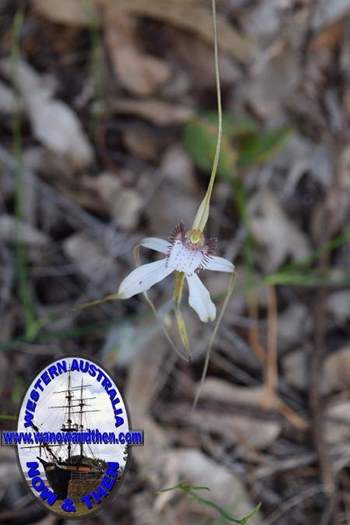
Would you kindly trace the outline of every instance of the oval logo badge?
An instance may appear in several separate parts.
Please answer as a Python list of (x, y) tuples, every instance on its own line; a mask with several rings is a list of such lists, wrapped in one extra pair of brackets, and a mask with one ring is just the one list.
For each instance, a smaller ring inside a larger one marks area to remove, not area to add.
[(143, 445), (143, 431), (130, 431), (128, 414), (121, 394), (112, 378), (101, 366), (86, 358), (65, 357), (51, 363), (38, 374), (31, 384), (24, 397), (19, 415), (16, 442), (19, 463), (25, 479), (37, 499), (49, 509), (59, 515), (71, 518), (83, 518), (99, 509), (118, 487), (126, 467), (130, 445)]

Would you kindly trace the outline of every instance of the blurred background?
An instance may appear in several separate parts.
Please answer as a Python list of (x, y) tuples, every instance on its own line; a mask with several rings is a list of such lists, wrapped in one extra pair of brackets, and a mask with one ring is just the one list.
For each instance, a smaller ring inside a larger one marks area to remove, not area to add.
[[(115, 292), (122, 278), (133, 268), (132, 249), (143, 236), (167, 237), (181, 218), (188, 228), (207, 185), (216, 141), (216, 107), (211, 0), (0, 0), (0, 428), (14, 428), (22, 396), (39, 368), (49, 360), (76, 353), (97, 359), (114, 376), (128, 403), (133, 427), (145, 429), (145, 447), (135, 449), (119, 495), (86, 524), (217, 525), (229, 522), (219, 509), (239, 518), (261, 503), (261, 508), (249, 524), (350, 524), (350, 398), (350, 280), (349, 269), (350, 168), (349, 129), (350, 103), (350, 0), (218, 0), (218, 24), (224, 117), (222, 155), (206, 234), (218, 238), (218, 254), (236, 262), (238, 282), (215, 343), (206, 382), (196, 412), (190, 410), (204, 363), (204, 352), (213, 327), (201, 324), (186, 306), (184, 311), (194, 344), (192, 363), (182, 362), (173, 352), (141, 296), (80, 311), (73, 306)], [(64, 521), (40, 508), (24, 485), (12, 449), (0, 447), (0, 524), (57, 524)], [(204, 504), (179, 489), (161, 494), (157, 491), (181, 482), (211, 488), (203, 496), (220, 507)], [(228, 276), (207, 272), (202, 277), (218, 304), (224, 296)], [(168, 310), (172, 292), (171, 278), (151, 290), (161, 314)], [(154, 260), (155, 254), (144, 252), (144, 261)]]

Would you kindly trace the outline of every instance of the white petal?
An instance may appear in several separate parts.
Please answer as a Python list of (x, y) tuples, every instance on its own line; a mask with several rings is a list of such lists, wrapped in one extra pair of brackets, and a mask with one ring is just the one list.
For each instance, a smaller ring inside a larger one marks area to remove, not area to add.
[(145, 238), (141, 241), (140, 245), (146, 248), (151, 249), (164, 254), (167, 254), (171, 245), (170, 245), (169, 241), (162, 239), (154, 237), (147, 237), (149, 238)]
[(205, 263), (204, 269), (208, 270), (225, 272), (232, 273), (236, 270), (233, 264), (228, 260), (221, 257), (215, 256), (210, 256), (209, 260)]
[(145, 292), (155, 284), (163, 279), (173, 271), (166, 264), (166, 258), (165, 259), (142, 265), (131, 272), (122, 282), (119, 287), (118, 294), (121, 299), (127, 299), (139, 293)]
[(187, 282), (189, 287), (189, 303), (191, 307), (195, 310), (202, 322), (213, 321), (216, 316), (216, 308), (210, 297), (210, 294), (197, 275), (195, 273), (191, 275), (186, 275)]

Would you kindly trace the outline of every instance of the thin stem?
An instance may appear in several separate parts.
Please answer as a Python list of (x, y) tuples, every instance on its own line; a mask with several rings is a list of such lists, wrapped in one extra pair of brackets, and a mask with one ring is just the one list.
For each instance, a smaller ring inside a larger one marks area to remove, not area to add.
[(207, 190), (197, 212), (193, 225), (193, 229), (198, 229), (203, 232), (209, 216), (209, 210), (210, 202), (215, 181), (220, 157), (222, 134), (222, 111), (221, 88), (219, 64), (218, 37), (217, 31), (216, 10), (216, 0), (212, 0), (213, 29), (214, 33), (214, 50), (215, 72), (217, 99), (218, 121), (218, 131), (216, 149), (209, 182)]
[(227, 291), (221, 311), (219, 315), (211, 336), (208, 346), (205, 358), (205, 362), (203, 368), (201, 379), (195, 397), (192, 407), (192, 411), (194, 411), (196, 407), (202, 390), (203, 384), (206, 378), (210, 359), (211, 352), (216, 336), (224, 315), (230, 299), (234, 290), (236, 279), (236, 273), (232, 273)]
[(163, 320), (160, 316), (157, 309), (152, 301), (149, 297), (146, 291), (143, 294), (147, 303), (150, 307), (153, 313), (160, 325), (164, 336), (172, 348), (179, 357), (189, 363), (190, 359), (189, 355), (185, 355), (181, 352), (172, 339), (169, 333)]
[[(23, 190), (22, 161), (22, 126), (21, 117), (17, 110), (15, 111), (12, 122), (12, 131), (15, 161), (14, 169), (15, 179), (15, 211), (16, 221), (15, 244), (15, 256), (18, 295), (22, 304), (25, 324), (25, 337), (29, 340), (34, 339), (40, 328), (40, 322), (36, 317), (32, 295), (29, 280), (28, 273), (26, 252), (20, 234), (20, 223), (22, 219)], [(24, 20), (24, 14), (22, 9), (15, 14), (12, 30), (11, 53), (12, 83), (17, 94), (16, 77), (16, 67), (20, 57), (20, 36)]]
[(191, 354), (191, 348), (187, 332), (186, 323), (181, 311), (181, 305), (183, 294), (184, 282), (185, 278), (184, 273), (180, 272), (175, 272), (175, 282), (173, 299), (174, 303), (174, 311), (179, 335), (181, 339), (182, 344), (189, 357)]

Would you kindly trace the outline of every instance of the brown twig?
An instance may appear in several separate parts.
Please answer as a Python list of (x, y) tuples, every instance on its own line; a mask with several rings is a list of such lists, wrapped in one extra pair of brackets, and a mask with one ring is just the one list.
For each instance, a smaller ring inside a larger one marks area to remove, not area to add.
[(270, 286), (266, 288), (267, 293), (268, 315), (267, 320), (268, 324), (267, 339), (267, 350), (265, 362), (265, 397), (264, 401), (268, 408), (272, 405), (276, 395), (276, 390), (278, 378), (277, 363), (277, 328), (278, 324), (277, 301), (276, 291), (274, 286)]
[(267, 351), (265, 351), (259, 340), (258, 325), (258, 314), (256, 296), (251, 294), (248, 299), (248, 307), (250, 316), (255, 322), (250, 326), (249, 333), (249, 342), (255, 354), (264, 367), (265, 375), (264, 381), (265, 387), (265, 394), (261, 404), (263, 409), (268, 410), (272, 408), (288, 420), (290, 424), (299, 429), (304, 430), (307, 428), (307, 423), (294, 410), (289, 407), (280, 399), (276, 390), (278, 381), (277, 360), (278, 347), (277, 344), (277, 334), (278, 320), (277, 299), (276, 292), (274, 287), (267, 287), (268, 301), (268, 324)]
[(248, 293), (247, 300), (249, 315), (250, 319), (254, 321), (249, 328), (248, 338), (250, 346), (258, 359), (261, 363), (265, 363), (265, 352), (259, 340), (258, 325), (258, 312), (256, 294), (253, 289), (252, 291)]
[[(311, 354), (310, 363), (310, 378), (309, 399), (313, 422), (312, 426), (315, 448), (317, 453), (321, 476), (325, 492), (329, 497), (335, 492), (335, 482), (334, 475), (325, 438), (325, 420), (320, 388), (320, 378), (322, 375), (323, 361), (326, 350), (325, 341), (327, 318), (326, 303), (328, 292), (323, 286), (315, 293), (314, 306), (314, 346)], [(323, 217), (324, 227), (320, 236), (319, 245), (321, 246), (330, 240), (337, 227), (338, 219), (337, 196), (341, 190), (339, 161), (344, 143), (344, 137), (342, 131), (338, 130), (338, 140), (330, 138), (330, 149), (332, 150), (334, 161), (334, 167), (333, 184), (329, 190), (324, 203)], [(325, 252), (320, 259), (319, 266), (319, 270), (326, 272), (329, 266), (329, 253)]]
[(313, 423), (312, 427), (315, 447), (317, 452), (321, 476), (326, 494), (331, 494), (334, 490), (334, 480), (325, 439), (324, 420), (323, 410), (320, 389), (320, 378), (322, 374), (323, 360), (325, 349), (324, 344), (326, 315), (325, 304), (326, 293), (324, 289), (320, 289), (317, 293), (315, 299), (314, 321), (315, 325), (314, 342), (310, 362), (310, 382), (309, 397)]

